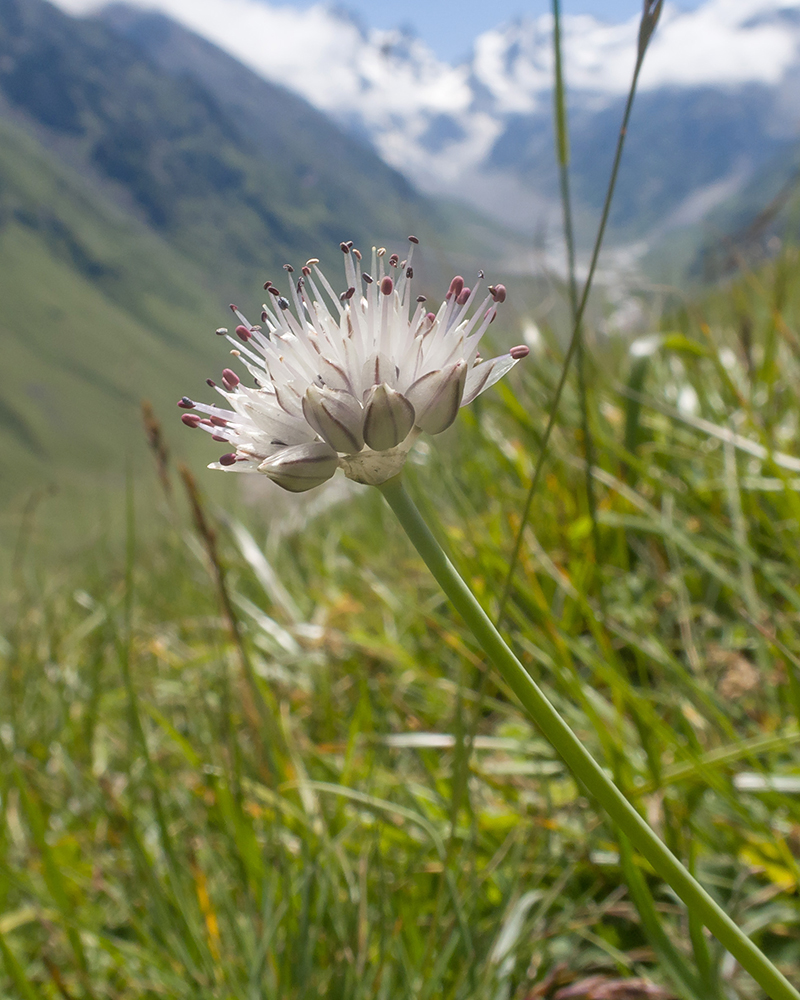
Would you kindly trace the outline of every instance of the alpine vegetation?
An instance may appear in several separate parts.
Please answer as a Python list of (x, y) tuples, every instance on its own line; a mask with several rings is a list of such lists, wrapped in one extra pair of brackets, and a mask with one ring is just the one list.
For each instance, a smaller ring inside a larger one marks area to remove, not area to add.
[(406, 260), (373, 247), (370, 273), (362, 269), (362, 255), (352, 242), (342, 242), (347, 288), (338, 295), (312, 257), (296, 280), (290, 276), (290, 300), (270, 280), (263, 285), (269, 296), (262, 308), (261, 325), (251, 325), (235, 305), (230, 306), (239, 321), (234, 338), (225, 327), (216, 332), (234, 344), (233, 354), (255, 380), (255, 388), (247, 387), (232, 369), (223, 370), (221, 386), (208, 379), (230, 408), (200, 403), (183, 396), (178, 405), (192, 411), (181, 418), (189, 427), (200, 427), (232, 448), (209, 468), (263, 473), (286, 490), (300, 493), (326, 482), (340, 466), (347, 477), (361, 483), (377, 486), (399, 473), (419, 433), (438, 434), (453, 424), (459, 410), (506, 374), (529, 350), (521, 345), (498, 357), (482, 361), (478, 345), (507, 295), (504, 285), (491, 285), (476, 309), (483, 272), (471, 289), (459, 275), (453, 278), (438, 312), (427, 311), (425, 295), (413, 296), (413, 252), (418, 240), (411, 236)]

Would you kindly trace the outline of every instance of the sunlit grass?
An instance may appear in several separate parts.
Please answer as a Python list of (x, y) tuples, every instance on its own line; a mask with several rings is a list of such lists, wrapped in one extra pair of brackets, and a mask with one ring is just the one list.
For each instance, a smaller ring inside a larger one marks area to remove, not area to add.
[[(2, 936), (6, 994), (51, 997), (529, 997), (593, 976), (640, 977), (691, 996), (670, 965), (669, 944), (700, 979), (696, 994), (758, 996), (751, 982), (689, 921), (671, 893), (624, 851), (524, 716), (493, 679), (374, 490), (359, 489), (291, 529), (236, 528), (208, 506), (242, 643), (233, 643), (201, 537), (196, 534), (174, 476), (174, 507), (163, 504), (160, 526), (131, 525), (129, 562), (96, 553), (58, 571), (26, 562), (4, 599), (2, 725)], [(788, 248), (777, 261), (698, 302), (668, 311), (651, 354), (631, 358), (621, 337), (595, 343), (588, 355), (600, 549), (595, 560), (586, 505), (580, 409), (569, 386), (524, 541), (505, 622), (510, 642), (568, 720), (671, 847), (792, 980), (800, 962), (797, 890), (800, 677), (797, 459), (798, 311), (797, 252)], [(408, 471), (414, 496), (436, 519), (451, 556), (489, 611), (494, 612), (561, 361), (553, 346), (532, 357), (439, 440), (422, 449)]]

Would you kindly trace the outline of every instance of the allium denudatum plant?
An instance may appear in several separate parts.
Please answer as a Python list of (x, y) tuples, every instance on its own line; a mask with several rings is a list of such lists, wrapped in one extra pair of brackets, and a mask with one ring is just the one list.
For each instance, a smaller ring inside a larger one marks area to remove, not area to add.
[[(598, 802), (618, 829), (623, 848), (627, 838), (719, 941), (775, 1000), (800, 1000), (800, 994), (725, 912), (661, 840), (588, 751), (511, 650), (442, 549), (403, 486), (402, 469), (409, 451), (421, 431), (436, 434), (453, 424), (459, 409), (506, 374), (529, 350), (521, 346), (491, 360), (480, 360), (479, 344), (506, 294), (503, 285), (491, 286), (479, 309), (472, 311), (478, 287), (466, 288), (461, 277), (454, 278), (437, 313), (429, 312), (422, 295), (412, 302), (412, 252), (417, 240), (411, 236), (409, 257), (402, 263), (394, 253), (387, 261), (400, 280), (383, 272), (384, 251), (373, 250), (373, 275), (360, 271), (361, 253), (350, 243), (342, 243), (347, 287), (338, 295), (313, 259), (306, 263), (299, 278), (291, 278), (291, 300), (269, 281), (264, 285), (274, 303), (263, 305), (260, 325), (252, 325), (236, 307), (238, 343), (223, 327), (217, 332), (235, 345), (232, 352), (256, 383), (247, 387), (232, 369), (224, 369), (221, 387), (209, 379), (231, 408), (227, 409), (182, 398), (183, 422), (233, 447), (210, 468), (263, 474), (290, 492), (303, 492), (327, 482), (340, 466), (350, 479), (379, 488), (422, 558), (502, 677), (586, 791)], [(678, 974), (690, 994), (696, 994), (698, 984), (691, 971)], [(326, 304), (320, 285), (334, 309)]]
[(212, 468), (264, 474), (289, 492), (304, 492), (329, 480), (340, 466), (350, 479), (377, 486), (400, 472), (410, 448), (420, 433), (439, 434), (454, 422), (460, 406), (468, 404), (528, 354), (528, 348), (520, 345), (501, 357), (481, 361), (478, 347), (506, 294), (504, 285), (491, 286), (477, 309), (481, 278), (471, 290), (460, 276), (454, 278), (437, 314), (427, 310), (425, 295), (413, 296), (413, 252), (417, 239), (411, 236), (406, 260), (373, 248), (371, 274), (361, 268), (362, 253), (350, 243), (342, 243), (348, 287), (338, 296), (314, 259), (307, 261), (298, 279), (290, 278), (291, 302), (268, 280), (260, 325), (251, 325), (236, 307), (238, 344), (225, 328), (216, 331), (235, 345), (232, 352), (254, 379), (255, 387), (245, 386), (231, 368), (223, 370), (221, 386), (209, 381), (231, 409), (181, 399), (179, 406), (199, 412), (183, 414), (184, 423), (207, 430), (215, 440), (233, 446)]

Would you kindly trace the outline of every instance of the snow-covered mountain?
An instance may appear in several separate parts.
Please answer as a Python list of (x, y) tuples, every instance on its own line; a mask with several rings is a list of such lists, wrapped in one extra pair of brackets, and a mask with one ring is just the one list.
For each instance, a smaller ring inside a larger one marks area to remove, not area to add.
[[(550, 113), (552, 78), (552, 17), (518, 20), (478, 36), (470, 60), (455, 67), (439, 60), (424, 42), (401, 31), (367, 30), (340, 9), (318, 5), (305, 10), (254, 0), (133, 0), (136, 6), (155, 7), (211, 40), (263, 76), (291, 88), (372, 143), (384, 159), (425, 190), (463, 197), (508, 223), (527, 227), (553, 216), (556, 189)], [(757, 169), (794, 144), (800, 121), (800, 0), (709, 0), (691, 13), (667, 3), (642, 71), (615, 217), (617, 230), (639, 235), (694, 220), (747, 182)], [(638, 19), (611, 26), (588, 16), (565, 16), (563, 29), (566, 79), (570, 94), (573, 164), (577, 205), (591, 215), (602, 195), (622, 107), (635, 59)], [(97, 7), (96, 0), (58, 0), (73, 13)]]

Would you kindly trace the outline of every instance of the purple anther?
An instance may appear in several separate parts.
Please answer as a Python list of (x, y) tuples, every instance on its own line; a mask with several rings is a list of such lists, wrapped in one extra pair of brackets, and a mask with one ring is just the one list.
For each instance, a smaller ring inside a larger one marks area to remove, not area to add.
[(381, 280), (380, 289), (383, 295), (388, 296), (392, 294), (393, 290), (393, 282), (391, 277), (386, 276)]
[(251, 330), (241, 324), (236, 327), (235, 331), (238, 337), (245, 343), (251, 338), (252, 334)]
[(287, 263), (283, 265), (283, 269), (288, 273), (293, 273), (294, 269), (290, 264)]
[(395, 253), (390, 255), (389, 261), (389, 265), (393, 267), (397, 267), (399, 260), (399, 255)]
[(374, 279), (369, 273), (364, 272), (362, 275), (362, 280), (369, 284), (373, 283)]
[(458, 296), (456, 300), (459, 306), (463, 306), (468, 301), (471, 291), (469, 287), (464, 287)]
[(435, 313), (429, 311), (426, 315), (426, 319), (428, 323), (432, 323), (435, 321), (436, 317)]
[(229, 466), (234, 465), (237, 459), (235, 453), (227, 453), (229, 454), (222, 455), (219, 460), (219, 464), (225, 466)]
[(352, 251), (353, 255), (360, 261), (362, 260), (362, 255), (360, 251), (356, 248), (353, 248)]
[(416, 245), (419, 244), (419, 239), (412, 235), (408, 237), (408, 241)]
[(216, 382), (209, 378), (207, 380), (206, 378), (206, 383), (212, 388), (216, 388)]
[(222, 381), (226, 388), (234, 388), (239, 385), (240, 379), (238, 375), (230, 369), (227, 368), (222, 371)]
[(452, 297), (457, 299), (464, 287), (464, 281), (463, 277), (457, 275), (451, 281), (448, 292), (446, 296), (448, 300)]
[(347, 301), (351, 299), (355, 293), (356, 290), (355, 287), (351, 286), (344, 292), (342, 298)]
[(201, 418), (196, 414), (183, 413), (181, 417), (182, 422), (188, 427), (195, 428), (200, 424)]
[(505, 301), (507, 292), (505, 286), (501, 284), (493, 286), (489, 286), (489, 291), (495, 302), (501, 303)]
[(417, 303), (423, 303), (427, 301), (426, 296), (422, 295), (418, 295), (416, 299)]
[(511, 348), (509, 352), (510, 356), (515, 360), (519, 360), (528, 356), (531, 350), (525, 345), (519, 345)]
[(215, 434), (212, 435), (212, 440), (216, 441), (217, 442), (227, 442), (229, 438)]
[(267, 318), (268, 320), (268, 315), (266, 311), (262, 310), (261, 316), (262, 322), (266, 322)]
[(180, 399), (177, 405), (183, 409), (192, 409), (195, 407), (195, 403), (190, 399), (186, 395)]
[(405, 272), (408, 279), (413, 279), (414, 274), (413, 269), (412, 267), (407, 267)]
[(232, 303), (228, 305), (232, 312), (236, 313), (238, 311), (238, 307), (234, 304)]
[(280, 297), (280, 290), (275, 287), (271, 285), (266, 289), (270, 292), (269, 293), (276, 297)]
[(346, 242), (342, 242), (341, 244), (340, 242), (340, 247), (341, 251), (345, 254), (349, 253), (350, 248)]
[(305, 264), (302, 268), (302, 274), (305, 276), (309, 276), (311, 273), (311, 268), (306, 265)]
[(215, 332), (217, 336), (223, 336), (227, 335), (228, 331), (228, 329), (224, 327), (219, 327), (221, 328), (217, 328)]
[(212, 427), (213, 426), (211, 420), (208, 418), (203, 418), (200, 420), (200, 424), (208, 427)]
[(210, 418), (211, 423), (216, 426), (222, 427), (227, 426), (228, 422), (227, 419), (214, 415), (213, 414)]
[(268, 279), (264, 284), (263, 286), (264, 290), (268, 290), (272, 286), (272, 282)]

